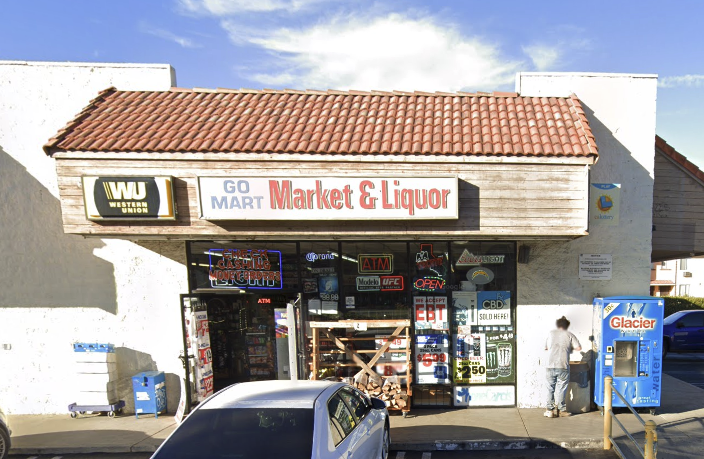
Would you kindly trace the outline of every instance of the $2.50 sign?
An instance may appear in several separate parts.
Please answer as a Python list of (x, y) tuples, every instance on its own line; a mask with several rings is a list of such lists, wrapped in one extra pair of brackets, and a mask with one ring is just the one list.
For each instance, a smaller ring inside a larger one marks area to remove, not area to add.
[(486, 383), (486, 368), (485, 357), (471, 357), (466, 360), (456, 360), (455, 383)]

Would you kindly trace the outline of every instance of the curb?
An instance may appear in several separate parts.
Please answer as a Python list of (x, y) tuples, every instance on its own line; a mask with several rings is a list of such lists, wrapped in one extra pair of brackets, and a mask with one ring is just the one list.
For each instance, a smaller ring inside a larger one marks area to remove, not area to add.
[[(603, 439), (576, 439), (564, 441), (557, 439), (553, 440), (545, 439), (516, 438), (509, 440), (492, 440), (488, 439), (476, 440), (439, 440), (432, 442), (406, 443), (391, 443), (391, 449), (399, 451), (474, 451), (548, 449), (599, 449), (603, 447)], [(11, 448), (10, 455), (40, 455), (91, 454), (144, 453), (152, 453), (156, 451), (156, 445), (145, 445), (139, 446), (132, 446), (64, 447), (30, 448)]]
[(514, 438), (509, 440), (491, 440), (487, 439), (477, 440), (438, 440), (433, 442), (403, 443), (391, 442), (391, 449), (402, 451), (486, 451), (511, 450), (546, 449), (601, 449), (603, 446), (603, 439), (576, 439), (566, 440), (556, 439), (552, 440), (548, 439)]

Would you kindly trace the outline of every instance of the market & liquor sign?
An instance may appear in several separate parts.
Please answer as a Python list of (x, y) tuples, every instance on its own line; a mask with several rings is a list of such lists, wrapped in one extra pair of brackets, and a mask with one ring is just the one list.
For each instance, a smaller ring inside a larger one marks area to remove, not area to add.
[(389, 220), (458, 219), (458, 181), (456, 177), (248, 177), (198, 177), (201, 217), (207, 220)]
[(126, 176), (83, 176), (82, 183), (86, 218), (93, 221), (108, 220), (175, 220), (175, 210), (173, 194), (173, 181), (171, 176), (144, 177)]

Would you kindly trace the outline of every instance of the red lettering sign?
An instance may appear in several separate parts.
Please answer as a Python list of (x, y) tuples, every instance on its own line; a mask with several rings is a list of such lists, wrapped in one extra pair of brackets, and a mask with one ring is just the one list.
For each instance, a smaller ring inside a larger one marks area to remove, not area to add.
[(629, 330), (643, 330), (654, 329), (655, 327), (656, 320), (654, 319), (636, 318), (632, 319), (627, 317), (621, 316), (615, 316), (610, 319), (610, 325), (612, 329)]
[(404, 288), (404, 283), (403, 276), (381, 276), (381, 291), (402, 291)]
[(378, 255), (374, 254), (360, 254), (358, 257), (358, 272), (361, 274), (389, 274), (393, 272), (393, 255), (387, 254)]

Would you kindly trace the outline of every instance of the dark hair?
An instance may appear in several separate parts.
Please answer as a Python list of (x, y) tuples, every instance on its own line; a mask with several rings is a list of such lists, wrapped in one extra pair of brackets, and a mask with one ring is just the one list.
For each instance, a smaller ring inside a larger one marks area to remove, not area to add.
[(563, 316), (556, 321), (556, 326), (565, 330), (567, 330), (568, 329), (570, 325), (570, 321), (565, 318), (567, 317)]

